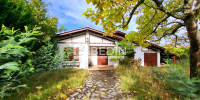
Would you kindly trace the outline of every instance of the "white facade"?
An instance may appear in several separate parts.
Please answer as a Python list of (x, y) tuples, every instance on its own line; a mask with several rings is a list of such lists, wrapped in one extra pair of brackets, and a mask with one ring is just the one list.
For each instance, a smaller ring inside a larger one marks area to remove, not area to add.
[[(80, 60), (76, 61), (79, 66), (79, 68), (86, 69), (88, 68), (91, 63), (93, 67), (94, 66), (98, 65), (98, 49), (105, 49), (112, 52), (113, 48), (117, 47), (118, 40), (112, 39), (113, 38), (104, 37), (101, 35), (91, 32), (85, 31), (87, 32), (84, 32), (76, 33), (76, 35), (72, 35), (70, 36), (65, 39), (61, 39), (58, 43), (58, 47), (60, 51), (60, 52), (64, 52), (64, 48), (66, 47), (70, 47), (79, 48), (79, 59)], [(141, 59), (141, 66), (144, 66), (144, 50), (149, 50), (146, 48), (141, 46), (137, 46), (134, 50), (135, 50), (135, 59)], [(158, 53), (157, 54), (157, 66), (160, 66), (160, 51), (156, 51), (150, 50), (148, 52)], [(111, 61), (112, 56), (108, 56), (108, 61), (107, 65), (112, 65), (116, 67), (118, 63), (118, 62)], [(69, 62), (71, 61), (67, 61), (65, 62)]]

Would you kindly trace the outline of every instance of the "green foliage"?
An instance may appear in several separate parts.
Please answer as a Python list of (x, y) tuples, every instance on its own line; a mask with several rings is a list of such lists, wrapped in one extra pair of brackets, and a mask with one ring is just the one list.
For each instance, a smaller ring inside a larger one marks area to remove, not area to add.
[[(40, 30), (44, 33), (43, 35), (39, 37), (42, 40), (46, 42), (51, 40), (55, 38), (52, 37), (55, 37), (57, 31), (57, 27), (58, 19), (55, 17), (49, 17), (51, 16), (47, 15), (47, 11), (46, 6), (48, 5), (40, 0), (1, 0), (0, 3), (0, 5), (4, 5), (0, 7), (0, 27), (3, 23), (6, 27), (13, 28), (11, 27), (15, 27), (15, 29), (20, 29), (21, 32), (25, 31), (25, 30), (24, 26), (28, 26), (31, 29), (35, 27), (35, 26), (42, 27)], [(37, 49), (39, 49), (39, 47), (43, 44), (39, 44)]]
[(24, 26), (31, 26), (32, 29), (34, 27), (33, 20), (34, 22), (34, 18), (33, 15), (32, 10), (28, 4), (26, 0), (1, 0), (0, 3), (0, 5), (3, 5), (0, 8), (0, 27), (1, 27), (3, 23), (6, 26), (10, 28), (15, 27), (17, 29), (24, 30)]
[[(21, 78), (27, 73), (33, 71), (33, 66), (32, 66), (30, 57), (32, 56), (32, 52), (29, 50), (32, 50), (33, 46), (37, 43), (38, 39), (35, 37), (38, 37), (42, 35), (42, 34), (43, 33), (38, 30), (41, 28), (37, 27), (32, 30), (29, 30), (26, 26), (25, 29), (26, 30), (25, 32), (21, 32), (13, 29), (11, 30), (4, 26), (2, 26), (2, 28), (0, 32), (1, 37), (0, 44), (0, 72), (1, 72), (0, 76), (1, 80), (0, 85), (1, 90), (0, 94), (2, 99), (4, 96), (8, 96), (10, 95), (9, 91), (10, 92), (16, 91), (19, 92), (19, 88), (27, 86), (22, 84), (21, 83)], [(15, 86), (12, 85), (15, 84)]]
[[(15, 94), (11, 96), (6, 98), (6, 100), (16, 100), (14, 99), (21, 100), (48, 100), (46, 99), (55, 100), (62, 100), (67, 98), (63, 98), (62, 95), (62, 94), (66, 95), (73, 91), (75, 88), (79, 88), (87, 76), (88, 75), (88, 71), (87, 70), (73, 69), (63, 69), (61, 70), (57, 69), (59, 70), (54, 70), (39, 72), (37, 72), (27, 75), (24, 79), (25, 84), (27, 84), (28, 88), (22, 89), (20, 93), (21, 94)], [(60, 98), (62, 97), (62, 99)]]
[[(112, 33), (116, 30), (123, 29), (124, 31), (128, 29), (130, 21), (134, 18), (136, 19), (137, 28), (138, 30), (138, 34), (131, 35), (138, 44), (144, 44), (144, 41), (149, 40), (153, 40), (157, 39), (160, 40), (160, 38), (166, 37), (170, 35), (175, 35), (175, 33), (179, 31), (176, 30), (180, 28), (183, 26), (181, 21), (176, 20), (176, 21), (171, 20), (173, 19), (177, 19), (177, 15), (179, 19), (184, 19), (183, 15), (184, 16), (182, 11), (185, 10), (183, 6), (184, 4), (183, 0), (161, 0), (163, 1), (157, 0), (134, 0), (128, 1), (114, 0), (110, 1), (100, 0), (86, 0), (87, 4), (91, 3), (95, 6), (95, 10), (91, 8), (88, 8), (83, 14), (86, 18), (91, 19), (92, 22), (96, 22), (94, 23), (102, 25), (104, 30), (105, 30), (106, 34), (112, 35)], [(180, 35), (182, 35), (181, 33), (179, 36), (178, 38), (182, 38)], [(187, 39), (187, 36), (182, 36)], [(181, 39), (177, 39), (178, 41)]]
[[(19, 93), (21, 88), (23, 87), (27, 87), (26, 84), (22, 84), (24, 83), (24, 79), (29, 73), (45, 71), (56, 69), (63, 66), (62, 65), (63, 63), (60, 58), (64, 55), (60, 53), (59, 53), (57, 49), (56, 50), (56, 45), (49, 43), (47, 45), (43, 45), (39, 50), (35, 49), (35, 47), (38, 43), (42, 42), (39, 37), (44, 33), (40, 31), (41, 27), (36, 27), (32, 30), (29, 30), (28, 27), (25, 27), (25, 32), (22, 32), (18, 30), (14, 30), (14, 28), (11, 30), (3, 25), (0, 33), (1, 38), (0, 43), (0, 80), (0, 85), (1, 93), (0, 91), (1, 99), (3, 99), (8, 96), (10, 96), (16, 93)], [(67, 54), (71, 54), (71, 52), (67, 52)]]
[(139, 44), (144, 47), (147, 47), (151, 45), (145, 41), (147, 40), (142, 38), (143, 37), (142, 34), (139, 33), (134, 31), (131, 31), (127, 34), (126, 34), (125, 38), (130, 42), (134, 41), (132, 42)]
[[(39, 71), (43, 70), (55, 69), (60, 61), (60, 55), (53, 44), (54, 40), (57, 30), (57, 25), (58, 19), (55, 17), (51, 17), (47, 14), (47, 10), (46, 8), (47, 4), (40, 0), (0, 0), (0, 15), (0, 30), (1, 28), (0, 35), (0, 87), (1, 91), (0, 94), (2, 99), (15, 93), (19, 91), (22, 87), (26, 87), (22, 80), (26, 76), (31, 72)], [(36, 61), (40, 61), (40, 63), (36, 64)], [(16, 31), (13, 27), (15, 27)]]
[[(177, 100), (175, 99), (180, 100), (179, 95), (174, 93), (172, 90), (167, 89), (167, 88), (164, 82), (158, 79), (152, 72), (150, 67), (139, 67), (139, 68), (135, 65), (129, 67), (120, 65), (116, 70), (116, 73), (121, 80), (120, 88), (124, 90), (124, 92), (129, 94), (132, 96), (133, 100)], [(161, 72), (166, 68), (161, 68), (155, 67), (154, 69), (157, 71)]]
[(34, 53), (36, 53), (33, 58), (32, 62), (35, 67), (34, 67), (36, 72), (41, 71), (43, 71), (52, 70), (59, 67), (60, 64), (62, 67), (62, 63), (63, 63), (60, 58), (61, 58), (61, 53), (59, 53), (54, 45), (50, 43), (46, 44), (48, 45), (43, 45), (39, 50)]
[(120, 46), (118, 48), (114, 48), (114, 50), (110, 51), (107, 52), (107, 55), (112, 56), (114, 57), (110, 59), (113, 61), (119, 61), (124, 59), (123, 55), (124, 56), (125, 56), (129, 58), (134, 58), (134, 54), (135, 54), (134, 48), (136, 47), (135, 44), (129, 41), (125, 38), (124, 40), (123, 38), (123, 40), (119, 42), (118, 46)]
[(130, 67), (130, 66), (137, 65), (138, 64), (137, 60), (136, 60), (133, 58), (127, 58), (129, 57), (122, 59), (119, 60), (119, 64)]
[(199, 95), (200, 89), (200, 80), (196, 78), (191, 78), (181, 69), (176, 66), (171, 65), (170, 67), (171, 67), (170, 69), (166, 71), (167, 73), (166, 78), (166, 82), (168, 83), (167, 85), (176, 92), (178, 93), (187, 99), (199, 100), (200, 98), (200, 93)]
[(169, 51), (177, 54), (177, 56), (179, 56), (181, 58), (187, 58), (185, 59), (189, 58), (189, 51), (190, 47), (181, 47), (179, 48), (173, 47), (169, 45), (170, 46), (164, 46), (167, 47), (167, 51)]
[(152, 71), (152, 72), (166, 84), (168, 88), (174, 91), (183, 97), (184, 97), (184, 99), (188, 100), (192, 99), (190, 100), (199, 100), (200, 98), (200, 79), (196, 78), (190, 78), (188, 74), (183, 70), (183, 66), (179, 65), (169, 65), (167, 69), (165, 70), (166, 74), (167, 75), (160, 74), (159, 72), (154, 70), (153, 68)]
[(67, 28), (65, 28), (62, 24), (59, 29), (58, 28), (57, 32), (60, 33), (67, 30)]

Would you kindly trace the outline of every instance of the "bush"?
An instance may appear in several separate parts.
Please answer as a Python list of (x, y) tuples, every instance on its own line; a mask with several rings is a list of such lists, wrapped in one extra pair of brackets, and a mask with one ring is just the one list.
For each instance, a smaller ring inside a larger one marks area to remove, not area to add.
[[(2, 28), (0, 32), (0, 75), (0, 87), (1, 91), (0, 93), (1, 99), (6, 96), (10, 96), (11, 94), (15, 92), (19, 92), (19, 91), (21, 87), (26, 87), (26, 85), (21, 83), (22, 80), (25, 75), (26, 77), (26, 74), (33, 71), (34, 69), (33, 65), (31, 64), (31, 60), (32, 52), (30, 51), (34, 45), (35, 44), (38, 42), (37, 37), (41, 35), (43, 33), (38, 30), (41, 28), (37, 27), (32, 30), (29, 30), (26, 26), (25, 28), (26, 32), (21, 32), (17, 30), (12, 29), (12, 30), (9, 29), (4, 26), (2, 26)], [(32, 45), (30, 46), (28, 47), (26, 47), (30, 44)]]
[(125, 59), (120, 59), (119, 62), (121, 65), (124, 65), (129, 67), (135, 65), (137, 65), (137, 60), (136, 60), (133, 58), (123, 58)]
[(45, 71), (54, 69), (58, 68), (59, 64), (62, 64), (63, 63), (60, 58), (61, 58), (61, 54), (57, 49), (52, 43), (48, 43), (47, 45), (43, 45), (37, 52), (36, 50), (36, 55), (34, 55), (33, 60), (33, 65), (36, 67), (34, 67), (37, 72), (40, 71)]
[[(139, 67), (138, 69), (136, 65), (134, 65), (129, 67), (123, 66), (120, 65), (116, 70), (116, 73), (121, 80), (120, 88), (124, 90), (127, 94), (132, 96), (133, 98), (133, 100), (170, 100), (179, 99), (179, 95), (175, 94), (172, 90), (167, 89), (165, 83), (155, 76), (154, 72), (153, 74), (150, 67)], [(155, 70), (161, 72), (162, 72), (164, 68), (161, 68), (155, 67)]]
[[(165, 71), (166, 73), (166, 75), (158, 74), (155, 70), (152, 72), (156, 73), (156, 76), (162, 80), (164, 82), (165, 82), (168, 88), (174, 91), (186, 99), (199, 100), (200, 98), (200, 79), (196, 78), (190, 78), (188, 74), (184, 71), (183, 72), (183, 67), (179, 65), (171, 65), (167, 66), (170, 67)], [(160, 77), (161, 76), (163, 77)]]
[(120, 59), (119, 58), (119, 62), (121, 65), (125, 65), (126, 67), (126, 65), (130, 67), (131, 66), (132, 66), (134, 65), (132, 64), (137, 65), (138, 62), (136, 62), (138, 61), (134, 59), (135, 53), (135, 51), (134, 50), (130, 50), (126, 52), (128, 53), (124, 56), (126, 58)]

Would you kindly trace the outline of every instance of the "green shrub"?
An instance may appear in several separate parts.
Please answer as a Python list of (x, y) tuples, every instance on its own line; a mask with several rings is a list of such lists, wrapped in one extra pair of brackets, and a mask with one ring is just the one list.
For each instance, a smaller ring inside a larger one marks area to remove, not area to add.
[[(122, 66), (121, 65), (116, 69), (116, 73), (121, 80), (120, 88), (124, 90), (124, 92), (129, 94), (132, 96), (133, 100), (172, 100), (179, 99), (179, 95), (175, 94), (172, 90), (167, 89), (165, 83), (158, 78), (156, 76), (151, 70), (151, 67), (139, 67), (138, 69), (136, 65), (134, 65), (130, 67)], [(154, 70), (156, 71), (163, 72), (163, 70), (164, 68), (155, 67)]]
[(174, 91), (186, 99), (199, 100), (200, 98), (200, 79), (196, 78), (190, 78), (188, 74), (184, 71), (183, 72), (183, 67), (179, 65), (170, 65), (168, 66), (169, 68), (165, 71), (166, 73), (166, 75), (159, 74), (159, 73), (154, 70), (152, 72), (156, 74), (156, 76), (162, 80), (164, 82), (165, 82), (168, 88)]
[(36, 55), (34, 55), (33, 59), (33, 63), (34, 67), (37, 72), (40, 71), (45, 71), (54, 69), (58, 68), (59, 64), (62, 64), (63, 63), (60, 58), (61, 58), (61, 54), (57, 49), (52, 43), (48, 43), (47, 45), (43, 45), (37, 52), (36, 50)]
[[(32, 53), (30, 50), (33, 48), (30, 46), (33, 46), (38, 42), (37, 37), (43, 34), (39, 31), (40, 29), (41, 28), (37, 27), (32, 30), (29, 30), (26, 26), (25, 28), (26, 32), (21, 32), (17, 30), (12, 29), (12, 30), (9, 29), (4, 26), (2, 26), (0, 33), (1, 40), (0, 41), (0, 88), (1, 90), (0, 95), (2, 100), (4, 96), (9, 96), (16, 91), (18, 93), (21, 87), (26, 87), (26, 85), (21, 83), (22, 78), (28, 73), (33, 71), (34, 69), (33, 65), (31, 63), (31, 59)], [(29, 47), (26, 46), (30, 45)]]

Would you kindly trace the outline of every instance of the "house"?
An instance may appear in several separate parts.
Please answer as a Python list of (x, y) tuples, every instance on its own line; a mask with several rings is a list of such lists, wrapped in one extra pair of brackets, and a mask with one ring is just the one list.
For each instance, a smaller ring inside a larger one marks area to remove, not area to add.
[[(58, 47), (61, 52), (62, 52), (66, 49), (64, 48), (69, 48), (73, 49), (73, 53), (72, 54), (67, 62), (72, 62), (72, 58), (73, 60), (75, 57), (76, 66), (80, 68), (86, 69), (90, 66), (101, 66), (99, 65), (117, 66), (118, 62), (112, 61), (110, 60), (114, 57), (113, 56), (109, 56), (105, 53), (108, 51), (112, 51), (116, 49), (113, 49), (118, 47), (119, 40), (120, 41), (124, 39), (125, 35), (126, 34), (120, 31), (116, 31), (113, 35), (114, 36), (103, 36), (104, 32), (88, 27), (83, 28), (77, 29), (57, 34), (58, 42)], [(136, 48), (134, 49), (135, 53), (136, 51), (134, 59), (141, 59), (141, 66), (159, 66), (164, 62), (163, 59), (166, 58), (175, 56), (175, 54), (173, 53), (168, 52), (168, 53), (165, 52), (165, 48), (159, 46), (152, 43), (150, 44), (152, 45), (147, 48), (141, 46), (136, 44)]]

